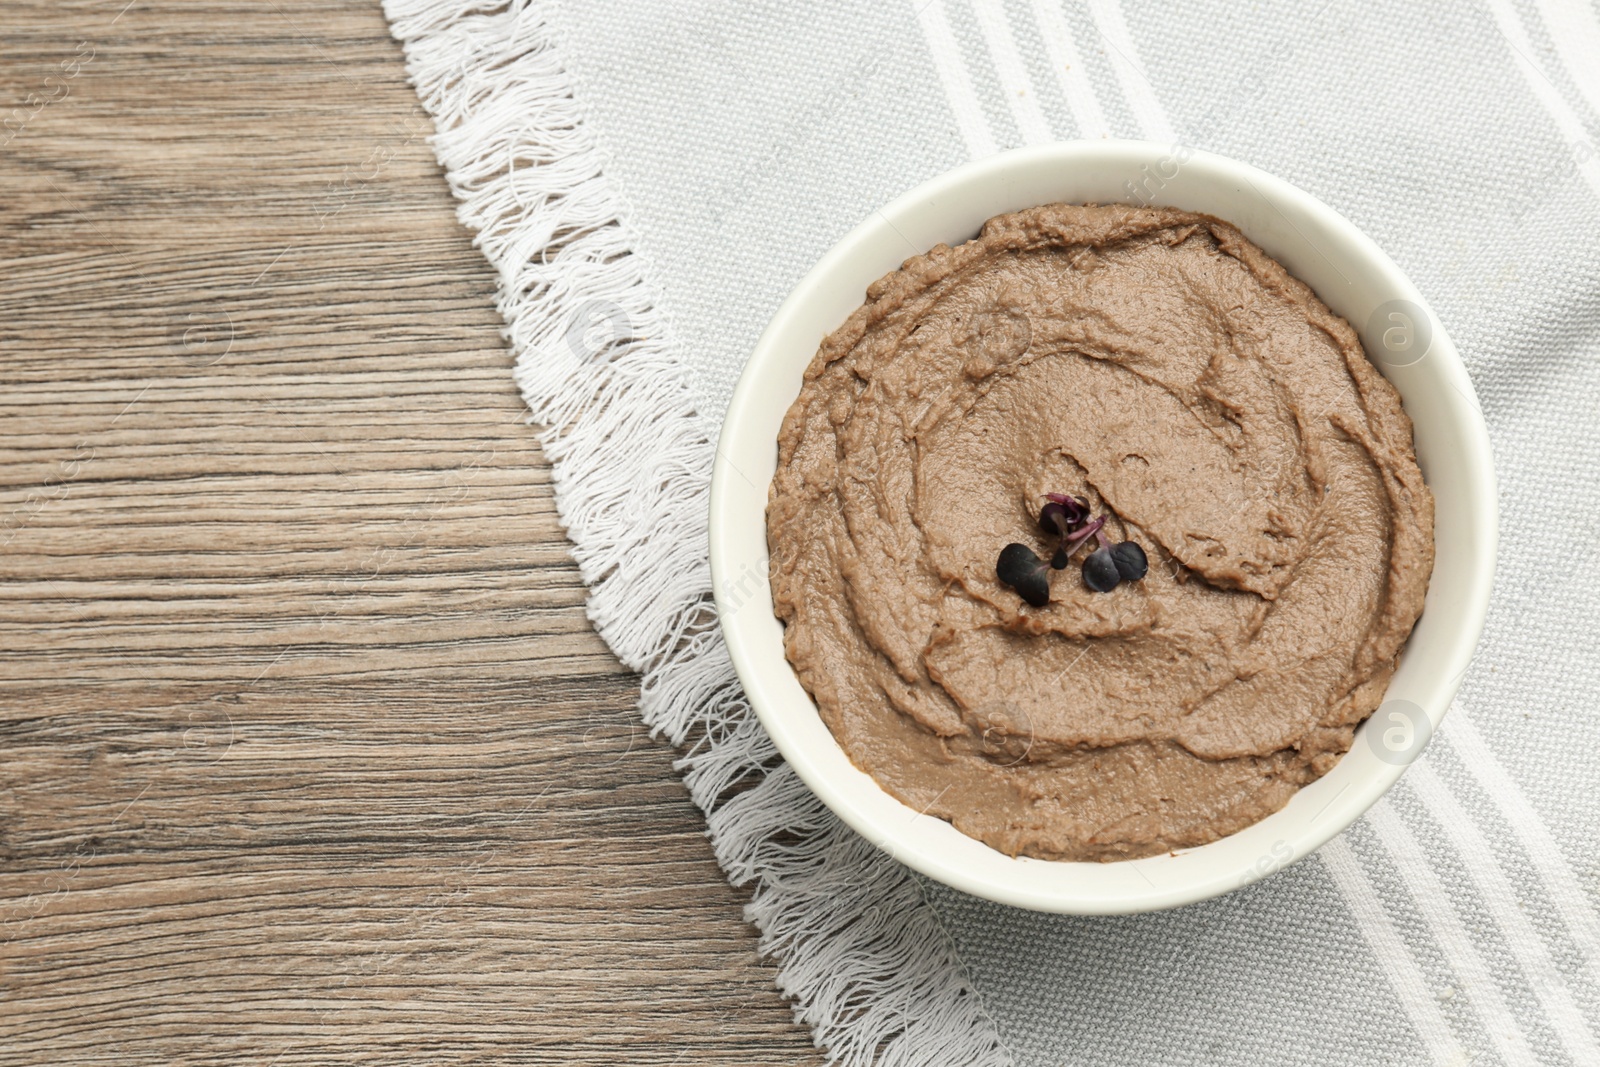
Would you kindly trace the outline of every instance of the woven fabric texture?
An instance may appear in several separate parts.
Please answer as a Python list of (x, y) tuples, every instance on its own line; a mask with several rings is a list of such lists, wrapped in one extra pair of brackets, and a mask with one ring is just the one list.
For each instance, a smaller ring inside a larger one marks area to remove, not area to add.
[[(646, 356), (676, 383), (559, 403), (571, 382), (547, 371), (574, 300), (539, 306), (556, 323), (541, 342), (523, 307), (502, 294), (530, 403), (551, 429), (559, 486), (564, 463), (591, 465), (608, 492), (653, 475), (580, 436), (595, 411), (623, 404), (622, 420), (678, 419), (673, 447), (697, 458), (684, 477), (704, 480), (718, 424), (746, 357), (783, 296), (829, 246), (879, 205), (919, 182), (978, 155), (1055, 138), (1139, 137), (1210, 149), (1274, 172), (1328, 202), (1378, 242), (1424, 292), (1463, 354), (1490, 428), (1502, 496), (1501, 558), (1486, 635), (1454, 709), (1425, 755), (1367, 818), (1313, 857), (1222, 899), (1161, 914), (1109, 920), (1045, 916), (994, 905), (885, 869), (788, 781), (732, 813), (705, 798), (721, 857), (735, 879), (767, 885), (751, 912), (785, 967), (785, 987), (822, 1043), (844, 1062), (1144, 1065), (1600, 1064), (1600, 710), (1600, 126), (1600, 11), (1583, 0), (1272, 4), (1096, 0), (903, 0), (881, 4), (604, 1), (477, 7), (463, 0), (393, 0), (387, 9), (440, 129), (480, 121), (484, 96), (516, 88), (569, 101), (572, 113), (525, 136), (559, 162), (570, 124), (581, 124), (587, 170), (565, 181), (603, 183), (615, 247), (630, 256), (628, 327), (650, 324)], [(708, 644), (694, 684), (646, 683), (650, 721), (686, 724), (713, 697), (737, 746), (717, 749), (727, 767), (752, 768), (771, 755), (751, 735), (714, 632), (690, 629)], [(915, 921), (886, 927), (863, 894), (850, 900), (865, 918), (818, 913), (820, 889), (760, 878), (761, 863), (797, 864), (796, 855), (760, 851), (756, 837), (796, 826), (828, 837), (804, 870), (884, 888)], [(605, 581), (605, 504), (570, 475), (562, 505), (597, 584)], [(487, 251), (511, 292), (518, 263), (561, 238), (532, 211)], [(631, 607), (634, 666), (659, 668), (669, 616)], [(504, 178), (492, 160), (480, 174), (440, 151), (464, 199)], [(703, 494), (668, 501), (703, 552)], [(704, 596), (710, 576), (687, 563), (672, 572), (677, 597)], [(532, 74), (503, 59), (521, 47), (549, 60)], [(898, 997), (896, 1014), (866, 1011), (873, 997)], [(934, 947), (906, 957), (909, 937)]]

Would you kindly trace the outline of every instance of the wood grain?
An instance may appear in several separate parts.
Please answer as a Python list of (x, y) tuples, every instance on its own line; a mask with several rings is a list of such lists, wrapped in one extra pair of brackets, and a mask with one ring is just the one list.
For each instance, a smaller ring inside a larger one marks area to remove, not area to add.
[(739, 914), (744, 895), (726, 886), (664, 748), (636, 727), (637, 684), (594, 636), (550, 495), (548, 471), (511, 382), (488, 270), (461, 228), (376, 2), (7, 3), (0, 31), (0, 258), (0, 1000), (0, 1062), (11, 1064), (435, 1063), (736, 1064), (816, 1062)]

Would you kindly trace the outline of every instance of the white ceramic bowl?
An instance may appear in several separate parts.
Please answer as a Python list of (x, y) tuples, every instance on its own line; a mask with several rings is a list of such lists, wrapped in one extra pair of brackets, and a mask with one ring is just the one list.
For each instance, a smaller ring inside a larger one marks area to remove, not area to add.
[[(1439, 723), (1459, 684), (1483, 627), (1495, 559), (1496, 493), (1488, 439), (1474, 391), (1452, 344), (1414, 286), (1370, 239), (1314, 197), (1260, 170), (1213, 154), (1134, 140), (1062, 143), (1013, 151), (957, 168), (901, 196), (850, 231), (792, 291), (762, 336), (735, 391), (722, 431), (710, 498), (710, 552), (721, 623), (734, 665), (760, 720), (796, 773), (844, 822), (899, 860), (952, 887), (1002, 903), (1040, 910), (1080, 914), (1128, 913), (1173, 907), (1230, 891), (1303, 857), (1346, 828), (1393, 785)], [(1326, 776), (1301, 790), (1282, 810), (1235, 834), (1195, 849), (1133, 861), (1092, 864), (1009, 857), (896, 800), (847, 759), (786, 660), (768, 586), (765, 513), (780, 424), (822, 339), (863, 302), (865, 287), (914, 254), (972, 238), (993, 215), (1051, 202), (1150, 202), (1209, 213), (1231, 222), (1301, 279), (1360, 332), (1368, 352), (1398, 390), (1415, 425), (1417, 458), (1436, 499), (1436, 561), (1425, 605), (1381, 708), (1362, 728), (1350, 753)]]

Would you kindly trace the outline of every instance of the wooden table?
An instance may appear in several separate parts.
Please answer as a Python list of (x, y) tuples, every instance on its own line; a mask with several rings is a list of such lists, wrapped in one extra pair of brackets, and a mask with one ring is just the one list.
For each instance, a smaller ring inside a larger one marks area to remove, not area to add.
[(548, 468), (513, 387), (489, 270), (461, 228), (376, 1), (11, 0), (0, 20), (0, 188), (0, 732), (0, 1063), (9, 1064), (439, 1063), (732, 1064), (816, 1062), (718, 869), (666, 749), (636, 726), (636, 682), (594, 636), (551, 499)]

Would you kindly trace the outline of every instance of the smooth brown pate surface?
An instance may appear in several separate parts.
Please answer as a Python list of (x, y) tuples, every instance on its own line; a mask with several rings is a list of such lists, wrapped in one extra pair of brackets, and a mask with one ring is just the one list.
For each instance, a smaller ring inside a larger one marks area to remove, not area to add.
[[(869, 287), (867, 301), (824, 341), (784, 422), (768, 512), (772, 588), (789, 658), (848, 756), (897, 798), (1008, 854), (1075, 860), (1132, 858), (1211, 841), (1262, 819), (1335, 764), (1380, 698), (1421, 607), (1433, 561), (1433, 502), (1414, 458), (1410, 420), (1347, 323), (1227, 222), (1178, 210), (1054, 204), (990, 219), (976, 240), (916, 257)], [(1050, 604), (1032, 609), (995, 577), (999, 549), (1018, 540), (1047, 558), (1054, 547), (1035, 518), (1049, 491), (1086, 496), (1114, 540), (1137, 540), (1151, 560), (1147, 577), (1098, 594), (1083, 586), (1078, 556), (1054, 576)]]

